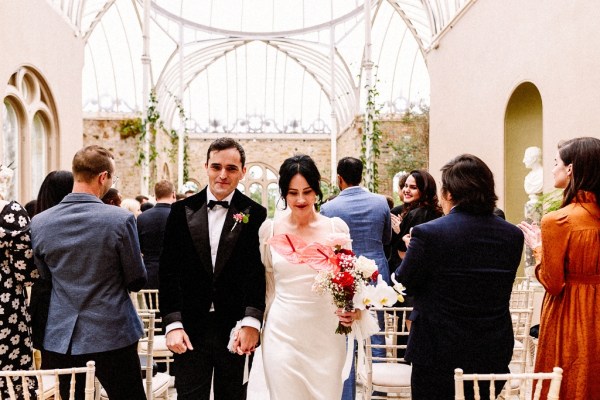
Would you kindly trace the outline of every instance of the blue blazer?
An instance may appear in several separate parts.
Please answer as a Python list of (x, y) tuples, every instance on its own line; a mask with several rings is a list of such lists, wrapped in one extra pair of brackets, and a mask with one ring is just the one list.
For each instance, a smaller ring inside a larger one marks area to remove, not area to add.
[(339, 217), (349, 226), (353, 252), (358, 256), (362, 255), (375, 261), (382, 277), (389, 283), (391, 279), (387, 260), (383, 247), (391, 241), (391, 218), (390, 209), (384, 196), (371, 193), (359, 186), (345, 188), (337, 197), (321, 206), (320, 213), (329, 217)]
[(139, 290), (146, 282), (146, 271), (141, 257), (134, 214), (120, 208), (104, 204), (95, 196), (84, 193), (70, 193), (59, 204), (35, 216), (31, 224), (32, 242), (36, 264), (42, 276), (52, 280), (52, 291), (44, 341), (44, 349), (65, 355), (71, 344), (71, 355), (110, 351), (125, 347), (138, 341), (143, 332), (141, 322), (131, 301), (128, 290)]
[(493, 215), (475, 215), (454, 208), (448, 215), (414, 227), (406, 255), (396, 272), (396, 278), (407, 287), (407, 293), (414, 296), (414, 310), (411, 316), (412, 324), (405, 358), (413, 363), (465, 369), (466, 371), (495, 372), (506, 371), (512, 355), (514, 340), (509, 305), (512, 286), (521, 257), (524, 237), (519, 228)]

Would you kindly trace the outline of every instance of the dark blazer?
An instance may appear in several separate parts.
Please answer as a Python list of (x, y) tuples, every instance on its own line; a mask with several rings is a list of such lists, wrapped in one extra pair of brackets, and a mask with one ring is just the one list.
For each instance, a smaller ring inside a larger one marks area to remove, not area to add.
[[(186, 199), (173, 203), (167, 222), (159, 272), (160, 283), (159, 298), (161, 312), (165, 326), (173, 322), (181, 321), (192, 342), (201, 340), (212, 303), (215, 309), (214, 315), (220, 334), (228, 336), (237, 321), (246, 316), (252, 316), (262, 321), (265, 304), (265, 271), (260, 257), (258, 231), (259, 227), (266, 218), (266, 209), (236, 190), (229, 207), (221, 235), (214, 272), (211, 259), (208, 224), (207, 188), (202, 191)], [(248, 222), (235, 224), (233, 215), (242, 212), (250, 217)]]
[(140, 246), (147, 271), (148, 279), (145, 289), (158, 289), (159, 285), (158, 273), (160, 256), (162, 249), (166, 224), (171, 209), (171, 205), (167, 203), (158, 203), (153, 207), (145, 211), (137, 217), (137, 226)]
[(472, 371), (485, 372), (484, 368), (507, 368), (511, 358), (514, 342), (509, 303), (512, 286), (521, 257), (523, 246), (523, 234), (517, 227), (493, 215), (473, 215), (455, 208), (446, 216), (414, 227), (406, 256), (396, 272), (397, 279), (407, 287), (407, 293), (414, 296), (414, 310), (411, 316), (412, 324), (406, 355), (407, 360), (422, 365), (440, 365)]

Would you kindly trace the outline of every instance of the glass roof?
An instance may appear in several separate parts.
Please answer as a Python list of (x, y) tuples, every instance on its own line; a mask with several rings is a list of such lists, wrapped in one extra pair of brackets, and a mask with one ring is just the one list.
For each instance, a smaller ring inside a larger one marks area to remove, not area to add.
[[(149, 47), (151, 85), (156, 91), (162, 118), (173, 127), (179, 126), (177, 103), (179, 98), (189, 120), (187, 127), (196, 132), (301, 133), (327, 134), (331, 132), (333, 107), (338, 130), (345, 129), (362, 109), (365, 101), (363, 59), (365, 37), (363, 0), (289, 0), (284, 2), (272, 0), (146, 0), (150, 2)], [(71, 24), (75, 33), (86, 41), (83, 77), (83, 111), (90, 117), (125, 113), (140, 112), (144, 103), (142, 65), (144, 0), (48, 0)], [(402, 113), (409, 107), (429, 102), (429, 88), (426, 55), (436, 38), (460, 11), (474, 0), (371, 0), (373, 74), (379, 95), (376, 100), (384, 114)]]

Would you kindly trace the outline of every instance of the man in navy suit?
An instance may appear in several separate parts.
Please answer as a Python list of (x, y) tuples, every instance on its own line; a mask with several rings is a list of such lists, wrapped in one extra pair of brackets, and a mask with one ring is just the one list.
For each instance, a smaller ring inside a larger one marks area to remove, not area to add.
[[(412, 322), (405, 359), (412, 362), (411, 386), (413, 400), (446, 400), (454, 397), (454, 368), (461, 368), (467, 373), (508, 373), (514, 342), (509, 303), (513, 283), (521, 258), (524, 238), (519, 228), (494, 215), (496, 199), (493, 174), (484, 162), (471, 154), (464, 154), (448, 162), (442, 169), (441, 201), (445, 216), (413, 228), (406, 256), (396, 271), (397, 280), (406, 286), (408, 295), (414, 296), (414, 309), (410, 317)], [(489, 398), (487, 384), (481, 388), (481, 398)], [(468, 398), (472, 398), (472, 385), (464, 387)], [(504, 382), (497, 382), (495, 393), (499, 393)]]
[(174, 184), (166, 180), (161, 180), (155, 184), (154, 190), (155, 194), (156, 202), (155, 206), (143, 212), (138, 216), (137, 223), (138, 233), (142, 254), (147, 271), (148, 279), (145, 289), (159, 289), (158, 271), (159, 267), (159, 261), (162, 250), (165, 229), (168, 217), (171, 209), (171, 204), (176, 201)]
[[(48, 359), (43, 362), (48, 369), (85, 366), (87, 361), (94, 360), (96, 364), (96, 375), (111, 399), (134, 400), (146, 399), (141, 377), (140, 361), (137, 352), (137, 343), (143, 332), (141, 322), (129, 296), (129, 291), (139, 291), (146, 284), (146, 271), (142, 261), (138, 240), (135, 215), (123, 209), (107, 205), (100, 200), (117, 179), (113, 156), (103, 147), (92, 145), (79, 150), (74, 157), (72, 165), (74, 180), (73, 191), (57, 205), (35, 216), (31, 224), (31, 231), (35, 262), (42, 276), (52, 281), (52, 290), (43, 345)], [(68, 398), (69, 376), (60, 381), (61, 397)], [(78, 376), (76, 398), (83, 399), (84, 382)]]
[[(352, 249), (357, 256), (363, 256), (376, 261), (379, 273), (386, 282), (390, 283), (390, 274), (384, 248), (391, 240), (391, 214), (386, 198), (381, 195), (371, 193), (359, 186), (361, 182), (363, 166), (359, 159), (351, 157), (346, 157), (339, 160), (337, 167), (338, 185), (341, 191), (337, 197), (321, 206), (321, 214), (330, 217), (339, 217), (349, 226), (352, 243)], [(345, 382), (342, 400), (354, 399), (356, 390), (354, 368), (354, 364), (349, 377)], [(384, 337), (374, 335), (373, 339), (375, 343)], [(383, 315), (380, 315), (380, 325), (383, 325)], [(384, 349), (378, 349), (383, 353)]]
[[(174, 353), (175, 386), (179, 400), (208, 400), (214, 372), (214, 395), (216, 400), (246, 399), (247, 384), (244, 380), (246, 355), (251, 355), (258, 343), (261, 324), (265, 307), (265, 271), (260, 257), (258, 231), (266, 216), (266, 209), (235, 189), (245, 173), (245, 152), (240, 144), (228, 137), (214, 140), (208, 148), (206, 167), (209, 183), (205, 189), (183, 200), (173, 203), (166, 227), (163, 251), (160, 259), (159, 284), (160, 309), (166, 328), (167, 347)], [(239, 320), (241, 327), (233, 344), (236, 353), (230, 353), (227, 348), (231, 330)]]

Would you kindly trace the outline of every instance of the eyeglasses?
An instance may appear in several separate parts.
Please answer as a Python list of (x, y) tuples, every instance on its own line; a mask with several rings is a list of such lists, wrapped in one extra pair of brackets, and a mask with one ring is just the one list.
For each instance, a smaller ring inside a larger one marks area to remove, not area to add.
[(114, 188), (115, 186), (119, 180), (119, 176), (118, 176), (107, 171), (104, 172), (106, 172), (108, 177), (111, 178), (112, 178), (112, 183), (111, 188)]

